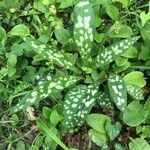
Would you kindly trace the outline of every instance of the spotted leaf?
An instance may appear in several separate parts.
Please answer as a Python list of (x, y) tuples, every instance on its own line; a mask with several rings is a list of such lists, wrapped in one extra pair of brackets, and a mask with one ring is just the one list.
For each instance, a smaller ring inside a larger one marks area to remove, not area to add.
[(71, 76), (60, 76), (62, 77), (58, 76), (60, 77), (54, 77), (49, 81), (43, 81), (28, 94), (15, 106), (11, 109), (11, 112), (16, 112), (28, 107), (29, 106), (34, 105), (32, 104), (37, 104), (40, 100), (44, 99), (50, 95), (57, 94), (58, 92), (63, 90), (63, 89), (68, 87), (75, 83), (78, 79), (77, 77)]
[(106, 108), (113, 109), (112, 103), (108, 95), (109, 94), (107, 94), (104, 92), (100, 91), (99, 94), (97, 101), (102, 108)]
[(35, 61), (46, 60), (47, 60), (51, 63), (57, 65), (58, 65), (65, 68), (73, 70), (72, 69), (74, 64), (76, 60), (76, 56), (68, 53), (66, 53), (62, 51), (58, 51), (56, 47), (56, 46), (43, 43), (36, 39), (26, 38), (24, 38), (25, 43), (27, 44), (27, 48), (33, 49), (37, 54), (34, 58)]
[(118, 75), (110, 75), (108, 79), (108, 86), (110, 97), (111, 100), (115, 103), (119, 110), (120, 109), (122, 111), (124, 111), (125, 107), (126, 109), (127, 101), (127, 94), (125, 85), (122, 78)]
[(32, 84), (21, 82), (23, 83), (21, 83), (17, 86), (16, 87), (14, 92), (15, 94), (23, 91), (32, 86), (30, 85)]
[(140, 100), (144, 99), (142, 89), (138, 87), (135, 85), (131, 84), (127, 84), (126, 87), (127, 91), (130, 96), (136, 100)]
[(53, 75), (49, 73), (45, 75), (38, 74), (38, 76), (37, 74), (35, 78), (38, 86), (39, 85), (40, 85), (47, 81), (50, 81), (53, 77)]
[(86, 115), (89, 113), (92, 107), (95, 103), (95, 101), (97, 97), (98, 86), (92, 85), (87, 86), (83, 85), (78, 85), (80, 86), (77, 86), (72, 89), (66, 94), (64, 104), (64, 125), (66, 129), (66, 130), (70, 130), (74, 128), (76, 126), (80, 126), (84, 123)]
[(111, 124), (111, 121), (109, 120), (107, 120), (105, 127), (105, 128), (110, 139), (112, 141), (117, 137), (121, 130), (121, 124), (118, 122), (114, 123), (116, 124)]
[(93, 10), (92, 6), (88, 0), (84, 0), (86, 1), (81, 1), (77, 3), (74, 9), (74, 14), (73, 12), (74, 18), (74, 34), (75, 42), (78, 48), (80, 54), (83, 60), (84, 59), (89, 58), (91, 50), (93, 43), (93, 21), (94, 19)]
[(134, 44), (139, 38), (140, 37), (133, 37), (135, 38), (130, 38), (123, 40), (108, 47), (102, 51), (100, 51), (97, 57), (97, 60), (98, 66), (103, 67), (107, 65), (115, 60), (120, 56)]

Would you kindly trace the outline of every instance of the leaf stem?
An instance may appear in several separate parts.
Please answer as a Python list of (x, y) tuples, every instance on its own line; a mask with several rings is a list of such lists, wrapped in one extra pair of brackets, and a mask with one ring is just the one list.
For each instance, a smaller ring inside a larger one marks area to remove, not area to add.
[(51, 129), (48, 128), (44, 122), (40, 119), (39, 118), (38, 123), (40, 125), (40, 129), (41, 127), (47, 134), (50, 138), (51, 138), (57, 143), (65, 150), (69, 150), (69, 149), (57, 136), (53, 133)]

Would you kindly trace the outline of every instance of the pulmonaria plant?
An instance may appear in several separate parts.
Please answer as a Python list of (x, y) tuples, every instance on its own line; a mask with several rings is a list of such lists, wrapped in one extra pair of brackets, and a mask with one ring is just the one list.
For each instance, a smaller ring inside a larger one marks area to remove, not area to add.
[(83, 67), (87, 62), (91, 62), (96, 65), (92, 67), (99, 70), (112, 63), (137, 41), (139, 37), (135, 37), (122, 40), (109, 46), (102, 50), (100, 48), (97, 57), (92, 57), (91, 54), (92, 48), (94, 44), (94, 24), (93, 26), (94, 14), (93, 8), (88, 0), (78, 2), (75, 6), (73, 14), (74, 26), (73, 30), (74, 36), (74, 41), (77, 45), (76, 54), (68, 53), (63, 50), (58, 50), (56, 45), (41, 42), (37, 39), (35, 39), (28, 37), (24, 38), (24, 48), (33, 50), (36, 54), (35, 53), (34, 61), (44, 61), (54, 66), (54, 70), (58, 68), (59, 69), (64, 70), (68, 74), (58, 75), (53, 75), (52, 77), (48, 77), (47, 80), (41, 81), (39, 83), (35, 88), (26, 95), (22, 99), (16, 106), (11, 109), (12, 112), (16, 112), (29, 106), (38, 103), (39, 101), (59, 92), (64, 91), (64, 98), (62, 99), (63, 107), (63, 124), (66, 130), (69, 131), (79, 126), (83, 125), (86, 117), (96, 102), (103, 108), (113, 109), (113, 103), (121, 111), (125, 110), (128, 102), (127, 97), (127, 93), (134, 99), (143, 99), (142, 90), (136, 86), (128, 84), (123, 80), (122, 75), (114, 74), (108, 74), (108, 79), (107, 81), (108, 87), (103, 91), (99, 83), (83, 84), (84, 75), (82, 76), (86, 72), (77, 74), (81, 76), (77, 76), (76, 70), (80, 70), (82, 72), (77, 66), (76, 55), (78, 52), (83, 62)]
[(106, 92), (102, 91), (99, 91), (97, 101), (101, 108), (104, 108), (113, 110), (113, 107), (112, 102), (109, 96)]
[(112, 100), (121, 111), (125, 110), (125, 108), (127, 104), (127, 93), (125, 89), (125, 85), (122, 78), (118, 75), (110, 75), (108, 79), (108, 87), (110, 94), (110, 96)]
[(94, 26), (93, 21), (94, 23), (94, 17), (93, 10), (92, 6), (89, 1), (82, 1), (75, 5), (73, 14), (74, 18), (74, 36), (75, 42), (78, 48), (78, 50), (80, 54), (82, 59), (86, 62), (90, 56), (91, 50), (93, 46), (93, 41), (94, 39), (93, 34)]
[(120, 56), (135, 43), (139, 38), (140, 37), (133, 37), (135, 38), (130, 38), (123, 40), (120, 41), (120, 42), (113, 44), (105, 49), (99, 52), (99, 55), (97, 57), (97, 62), (99, 67), (103, 67), (107, 65), (112, 62)]
[(12, 112), (16, 112), (24, 108), (28, 108), (26, 107), (30, 106), (34, 104), (37, 104), (41, 99), (45, 99), (47, 97), (51, 95), (54, 95), (60, 91), (61, 91), (65, 88), (69, 87), (70, 86), (76, 82), (77, 82), (78, 78), (74, 76), (70, 76), (64, 75), (66, 76), (57, 76), (52, 78), (52, 79), (48, 76), (47, 80), (43, 82), (44, 81), (39, 81), (39, 85), (36, 87), (20, 101), (15, 107), (11, 109)]
[(141, 88), (137, 87), (136, 85), (130, 84), (126, 84), (126, 87), (128, 94), (136, 100), (140, 100), (144, 99), (143, 94), (143, 90), (142, 92)]
[(37, 54), (34, 58), (35, 61), (46, 60), (47, 60), (51, 63), (55, 65), (57, 65), (63, 67), (67, 69), (73, 70), (74, 68), (74, 64), (76, 59), (75, 55), (72, 55), (68, 53), (61, 51), (61, 52), (57, 49), (55, 45), (51, 45), (45, 44), (41, 42), (38, 40), (27, 37), (28, 38), (23, 38), (23, 39), (28, 47), (27, 48), (31, 49), (37, 53)]
[(98, 88), (98, 86), (96, 85), (88, 85), (90, 86), (83, 85), (79, 85), (73, 88), (66, 94), (64, 104), (64, 119), (65, 127), (67, 127), (67, 129), (73, 129), (75, 125), (76, 126), (80, 126), (84, 123), (85, 119), (85, 116), (89, 113), (91, 109), (94, 105), (97, 98)]

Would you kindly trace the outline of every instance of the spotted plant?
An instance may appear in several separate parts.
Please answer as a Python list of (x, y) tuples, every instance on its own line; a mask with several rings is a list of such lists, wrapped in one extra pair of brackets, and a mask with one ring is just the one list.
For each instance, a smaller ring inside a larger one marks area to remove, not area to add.
[(100, 91), (99, 94), (99, 98), (98, 96), (97, 101), (101, 108), (104, 108), (113, 109), (113, 106), (108, 94), (106, 92)]
[(24, 48), (28, 48), (34, 50), (37, 54), (34, 58), (35, 61), (46, 60), (52, 64), (57, 65), (63, 67), (67, 69), (71, 69), (72, 70), (74, 66), (73, 66), (75, 62), (76, 58), (76, 56), (62, 51), (58, 51), (56, 47), (56, 46), (43, 43), (36, 39), (34, 39), (27, 37), (29, 38), (24, 38), (25, 44), (26, 42), (26, 47)]
[(132, 99), (139, 100), (143, 100), (143, 91), (138, 87), (132, 84), (127, 84), (126, 87), (128, 94), (132, 97), (134, 98)]
[(123, 79), (118, 75), (110, 75), (108, 79), (108, 87), (111, 100), (115, 103), (119, 110), (120, 109), (122, 111), (124, 111), (127, 105), (127, 94), (125, 85)]
[[(78, 49), (80, 55), (84, 63), (86, 63), (91, 56), (91, 51), (93, 46), (94, 38), (94, 24), (93, 26), (94, 19), (94, 15), (93, 8), (89, 1), (85, 0), (86, 1), (80, 1), (75, 5), (73, 14), (74, 26), (74, 39)], [(91, 107), (94, 103), (94, 94), (92, 100), (92, 94), (91, 97), (92, 101), (88, 101), (88, 97), (90, 97), (86, 91), (89, 86), (77, 86), (68, 92), (65, 97), (64, 106), (64, 123), (66, 128), (68, 129), (72, 129), (76, 126), (78, 126), (82, 125), (84, 121), (84, 117), (88, 114)], [(110, 75), (109, 79), (108, 77), (108, 82), (109, 96), (104, 93), (103, 92), (98, 94), (99, 96), (98, 100), (100, 105), (103, 107), (112, 108), (111, 102), (108, 100), (110, 99), (115, 103), (118, 108), (122, 111), (126, 108), (127, 102), (127, 93), (125, 85), (123, 79), (118, 75)], [(137, 41), (139, 37), (133, 37), (135, 38), (131, 38), (125, 39), (117, 43), (113, 44), (102, 51), (99, 51), (99, 53), (96, 59), (98, 64), (98, 67), (102, 67), (105, 66), (110, 63), (116, 59), (120, 56)]]
[(110, 99), (115, 103), (119, 110), (124, 111), (127, 105), (127, 92), (133, 99), (138, 100), (142, 100), (143, 98), (143, 94), (142, 90), (138, 87), (132, 84), (126, 84), (124, 80), (118, 75), (110, 75), (108, 79), (108, 86)]
[(18, 93), (23, 91), (28, 88), (31, 87), (31, 84), (28, 84), (23, 82), (19, 84), (15, 89), (14, 93)]
[[(30, 150), (89, 150), (94, 149), (111, 150), (150, 150), (149, 146), (150, 142), (150, 88), (148, 84), (150, 81), (150, 13), (150, 3), (145, 0), (1, 0), (0, 3), (0, 150), (12, 149), (21, 150), (29, 149)], [(138, 140), (134, 139), (137, 134)], [(131, 140), (130, 144), (126, 143)], [(26, 135), (30, 135), (29, 139)]]
[(98, 54), (97, 59), (98, 66), (103, 67), (114, 61), (116, 59), (121, 55), (135, 43), (139, 38), (140, 37), (133, 37), (135, 38), (130, 38), (120, 41), (117, 43), (111, 45), (105, 49), (99, 52), (99, 56)]
[(37, 104), (40, 100), (44, 99), (49, 96), (52, 95), (54, 95), (58, 93), (58, 92), (63, 90), (63, 89), (68, 87), (75, 83), (78, 79), (77, 77), (71, 76), (57, 76), (59, 77), (54, 77), (51, 79), (50, 77), (50, 80), (44, 81), (40, 81), (38, 86), (36, 87), (24, 97), (23, 98), (16, 106), (11, 109), (11, 112), (16, 112), (28, 107), (29, 106), (34, 105), (32, 104)]
[(91, 3), (87, 0), (83, 1), (81, 1), (75, 5), (74, 12), (73, 11), (74, 23), (74, 36), (75, 42), (78, 48), (78, 50), (80, 54), (82, 59), (84, 59), (84, 61), (88, 61), (86, 60), (90, 57), (90, 53), (93, 46), (93, 34), (94, 28), (93, 24), (94, 20), (93, 9)]
[[(66, 130), (70, 130), (77, 126), (81, 126), (84, 122), (86, 116), (90, 111), (92, 107), (95, 103), (96, 100), (102, 108), (113, 109), (112, 101), (114, 102), (118, 108), (122, 111), (126, 108), (127, 102), (127, 91), (134, 99), (141, 99), (142, 95), (134, 92), (138, 89), (128, 88), (133, 85), (125, 86), (122, 78), (118, 75), (110, 75), (108, 79), (108, 86), (109, 96), (106, 92), (98, 91), (98, 83), (96, 86), (94, 82), (91, 82), (91, 85), (79, 85), (75, 86), (69, 90), (65, 96), (64, 101), (63, 107), (64, 125)], [(120, 56), (137, 41), (139, 37), (128, 38), (113, 44), (103, 50), (98, 50), (98, 54), (95, 58), (91, 59), (91, 53), (93, 48), (94, 42), (94, 33), (95, 29), (94, 18), (95, 17), (94, 12), (93, 5), (87, 0), (77, 2), (74, 8), (73, 15), (74, 26), (73, 31), (74, 40), (81, 58), (83, 62), (82, 66), (86, 66), (88, 62), (93, 63), (96, 59), (97, 64), (93, 67), (99, 69), (109, 64), (115, 60)], [(62, 68), (63, 70), (76, 72), (76, 61), (77, 55), (72, 53), (67, 53), (62, 47), (61, 51), (56, 44), (48, 43), (44, 43), (37, 39), (29, 37), (24, 37), (23, 39), (24, 43), (22, 44), (24, 49), (28, 50), (32, 50), (35, 52), (34, 59), (35, 62), (40, 61), (44, 61), (46, 60), (49, 64), (57, 66)], [(41, 100), (53, 95), (76, 83), (78, 79), (78, 77), (72, 75), (62, 76), (54, 76), (48, 75), (46, 80), (38, 75), (35, 78), (39, 81), (37, 86), (24, 97), (11, 111), (14, 112), (18, 111), (31, 105), (36, 104)], [(137, 93), (140, 93), (139, 89)]]
[(36, 75), (35, 79), (36, 79), (38, 85), (40, 85), (47, 81), (50, 81), (52, 79), (53, 75), (51, 73), (47, 73), (49, 74), (46, 74), (46, 76), (44, 76), (40, 74)]
[(64, 120), (65, 128), (70, 130), (74, 128), (76, 126), (80, 126), (84, 123), (86, 115), (89, 114), (89, 113), (91, 109), (94, 105), (97, 98), (98, 90), (98, 86), (96, 85), (91, 85), (87, 86), (83, 85), (80, 85), (73, 88), (66, 94), (64, 104)]

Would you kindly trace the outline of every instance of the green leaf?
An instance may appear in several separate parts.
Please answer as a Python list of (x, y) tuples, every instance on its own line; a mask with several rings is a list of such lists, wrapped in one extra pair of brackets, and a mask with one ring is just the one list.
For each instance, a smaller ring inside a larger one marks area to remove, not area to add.
[(121, 24), (120, 22), (116, 21), (114, 25), (108, 30), (108, 36), (112, 38), (128, 38), (132, 36), (133, 35), (133, 31), (132, 30), (129, 26)]
[(126, 9), (128, 7), (130, 0), (112, 0), (112, 2), (118, 2), (121, 3)]
[(64, 104), (64, 117), (65, 129), (69, 130), (74, 128), (76, 126), (80, 126), (84, 123), (85, 119), (85, 118), (89, 113), (91, 109), (95, 103), (97, 96), (98, 87), (95, 85), (91, 85), (87, 86), (83, 85), (80, 85), (73, 88), (66, 94)]
[(106, 33), (99, 33), (101, 34), (96, 34), (95, 37), (96, 42), (101, 43), (104, 39), (106, 35), (104, 34)]
[(5, 44), (6, 36), (6, 32), (4, 28), (0, 26), (0, 48), (2, 43), (2, 46), (6, 45)]
[(130, 96), (136, 100), (143, 100), (144, 99), (143, 94), (143, 93), (142, 89), (134, 85), (128, 84), (126, 86), (127, 91)]
[(18, 124), (19, 120), (18, 116), (15, 114), (13, 114), (10, 119), (11, 122), (12, 120), (11, 124), (14, 126), (16, 126)]
[(10, 32), (11, 35), (25, 37), (23, 36), (27, 36), (31, 33), (30, 32), (27, 26), (23, 24), (17, 24), (19, 25), (14, 26)]
[(27, 88), (31, 87), (32, 84), (27, 83), (23, 82), (20, 83), (20, 84), (15, 87), (15, 89), (14, 93), (17, 93), (25, 91)]
[(110, 3), (111, 5), (111, 0), (90, 0), (91, 3), (95, 5), (99, 5), (108, 6)]
[(4, 3), (9, 9), (17, 6), (19, 2), (19, 0), (12, 0), (14, 1), (10, 0), (3, 0)]
[(92, 6), (89, 2), (88, 0), (84, 0), (86, 1), (81, 1), (75, 5), (74, 12), (73, 14), (74, 18), (74, 36), (75, 42), (77, 46), (79, 52), (82, 58), (82, 59), (86, 59), (90, 56), (91, 50), (93, 46), (93, 39), (94, 41), (93, 35), (94, 25), (93, 23), (94, 19), (94, 15)]
[(150, 124), (150, 97), (149, 97), (146, 102), (144, 106), (147, 111), (148, 109), (148, 115), (146, 121), (146, 122)]
[(138, 54), (137, 49), (136, 48), (132, 46), (132, 47), (129, 48), (126, 52), (122, 54), (123, 57), (130, 58), (137, 58)]
[(150, 51), (148, 46), (144, 45), (142, 45), (141, 48), (141, 50), (139, 54), (139, 58), (143, 60), (150, 60)]
[(98, 66), (103, 67), (112, 62), (120, 56), (134, 44), (139, 38), (140, 37), (135, 37), (133, 38), (129, 38), (121, 41), (117, 43), (113, 44), (105, 49), (100, 51), (97, 57)]
[(43, 144), (43, 137), (39, 135), (38, 134), (37, 139), (36, 137), (34, 144), (35, 142), (35, 147), (36, 145), (39, 149)]
[(66, 8), (72, 6), (76, 3), (76, 0), (60, 0), (62, 1), (59, 0), (61, 3), (59, 7), (62, 8)]
[[(150, 135), (150, 126), (149, 125), (143, 125), (145, 126), (140, 125), (136, 127), (136, 133), (139, 134), (140, 134), (141, 139), (144, 139), (149, 137)], [(146, 122), (148, 124), (147, 119)]]
[(129, 144), (129, 146), (130, 150), (149, 150), (150, 149), (150, 145), (143, 139), (137, 138), (136, 139), (132, 139), (132, 140)]
[(114, 72), (119, 73), (124, 71), (128, 69), (131, 65), (132, 64), (128, 61), (122, 66), (115, 66), (114, 68)]
[(52, 4), (56, 1), (54, 0), (40, 0), (43, 5), (47, 5)]
[(90, 114), (86, 117), (86, 121), (89, 126), (98, 131), (101, 133), (104, 133), (102, 134), (106, 133), (105, 126), (106, 121), (111, 119), (107, 116), (102, 114)]
[(143, 10), (140, 14), (140, 18), (142, 22), (142, 27), (145, 25), (148, 20), (150, 20), (150, 12), (149, 12), (146, 14)]
[(150, 36), (149, 31), (150, 26), (149, 22), (145, 24), (141, 31), (141, 35), (142, 37), (146, 42), (146, 40), (149, 41), (150, 39), (150, 38), (149, 34)]
[(123, 119), (126, 124), (130, 126), (137, 126), (144, 122), (146, 120), (148, 113), (148, 111), (138, 102), (140, 101), (134, 101), (130, 103), (125, 110), (123, 115)]
[(109, 146), (107, 144), (103, 144), (101, 148), (101, 150), (109, 150)]
[(45, 106), (42, 108), (42, 113), (44, 118), (47, 119), (49, 119), (51, 112), (50, 108), (49, 108)]
[[(102, 24), (102, 20), (99, 16), (97, 12), (94, 11), (93, 25), (93, 27), (94, 29), (98, 27)], [(94, 34), (94, 36), (95, 36), (95, 35)]]
[(37, 146), (33, 145), (32, 145), (29, 150), (39, 150), (39, 148)]
[[(57, 148), (58, 144), (57, 142), (52, 139), (54, 138), (51, 138), (51, 137), (47, 135), (45, 138), (45, 144), (43, 146), (43, 150), (44, 148), (46, 149), (50, 148), (48, 149), (52, 150), (50, 149), (55, 150)], [(57, 136), (59, 136), (58, 130), (54, 127), (53, 128), (49, 128), (53, 131), (53, 135), (54, 134)], [(42, 130), (42, 129), (41, 128), (41, 130)]]
[(144, 74), (142, 72), (138, 71), (134, 71), (132, 72), (131, 72), (126, 75), (125, 75), (123, 79), (124, 79), (125, 84), (132, 84), (136, 86), (141, 88), (145, 86), (146, 84), (146, 82), (144, 78)]
[(14, 43), (16, 44), (12, 45), (11, 50), (10, 54), (11, 52), (11, 54), (15, 54), (17, 57), (23, 55), (23, 49), (21, 45)]
[(104, 108), (113, 109), (112, 103), (108, 95), (109, 94), (107, 94), (104, 92), (100, 91), (99, 94), (99, 98), (98, 96), (97, 102), (99, 103), (100, 107)]
[(75, 83), (78, 79), (78, 78), (73, 76), (69, 76), (65, 75), (66, 76), (58, 76), (54, 77), (49, 81), (40, 81), (38, 86), (34, 88), (31, 92), (28, 93), (30, 94), (25, 95), (25, 97), (20, 101), (19, 102), (17, 105), (10, 109), (12, 110), (9, 111), (13, 112), (16, 112), (26, 108), (29, 106), (34, 105), (32, 104), (37, 104), (40, 100), (44, 99), (50, 95), (57, 94), (58, 92), (63, 90), (63, 89), (68, 87)]
[(16, 149), (17, 150), (25, 150), (26, 149), (25, 144), (22, 140), (20, 140), (17, 142)]
[(124, 150), (125, 148), (119, 143), (115, 143), (114, 147), (115, 149), (116, 150)]
[(51, 114), (50, 117), (50, 119), (51, 123), (55, 125), (56, 127), (57, 123), (61, 120), (61, 118), (57, 111), (54, 109)]
[(40, 127), (43, 131), (44, 129), (44, 132), (49, 136), (47, 137), (51, 138), (57, 143), (65, 150), (69, 150), (69, 148), (63, 143), (62, 142), (53, 132), (53, 130), (48, 128), (46, 124), (40, 119), (39, 118), (37, 122), (39, 129)]
[(5, 68), (3, 67), (0, 71), (0, 79), (4, 78), (8, 73), (8, 72), (7, 68)]
[(39, 1), (34, 1), (34, 3), (33, 8), (36, 9), (41, 12), (44, 13), (48, 12), (48, 11), (46, 7), (42, 2), (43, 1), (37, 0)]
[(82, 70), (86, 72), (86, 74), (88, 74), (92, 73), (92, 68), (86, 67), (82, 67)]
[(55, 34), (56, 39), (62, 44), (65, 44), (71, 37), (69, 31), (68, 33), (68, 29), (67, 31), (64, 27), (57, 27), (54, 32)]
[(125, 65), (128, 59), (123, 57), (118, 57), (120, 58), (116, 59), (116, 65), (120, 67)]
[(105, 71), (101, 71), (99, 74), (97, 71), (98, 70), (93, 70), (92, 74), (91, 75), (91, 76), (94, 81), (95, 82), (99, 82), (99, 84), (103, 83), (105, 81), (106, 77), (106, 72)]
[(118, 20), (119, 14), (118, 8), (116, 6), (112, 5), (108, 5), (106, 8), (106, 11), (109, 17), (113, 20)]
[(8, 11), (9, 9), (11, 13), (11, 9), (14, 9), (15, 12), (17, 8), (18, 9), (20, 5), (19, 4), (19, 0), (12, 0), (14, 1), (10, 0), (3, 0), (3, 1), (5, 5), (6, 8), (7, 6)]
[(52, 64), (58, 65), (65, 68), (72, 70), (74, 69), (74, 68), (73, 64), (74, 65), (76, 60), (76, 56), (68, 53), (66, 53), (62, 51), (58, 51), (56, 47), (57, 46), (51, 45), (50, 45), (43, 43), (38, 40), (29, 38), (24, 38), (24, 40), (27, 45), (26, 49), (30, 49), (34, 50), (37, 54), (34, 58), (34, 61), (46, 60), (48, 61)]
[(90, 129), (88, 133), (89, 137), (96, 145), (101, 146), (105, 145), (107, 142), (107, 137), (105, 133), (102, 133), (94, 129)]
[(8, 57), (7, 64), (7, 72), (9, 77), (13, 76), (15, 74), (16, 70), (15, 65), (16, 67), (17, 60), (16, 56), (14, 54), (10, 54)]
[(112, 125), (110, 120), (107, 120), (105, 128), (110, 139), (110, 141), (112, 141), (117, 137), (121, 130), (121, 124), (118, 122), (117, 122), (113, 125)]
[(35, 69), (34, 67), (27, 67), (27, 71), (28, 70), (26, 73), (23, 77), (23, 81), (26, 82), (33, 82), (34, 81), (36, 76)]
[(111, 100), (115, 103), (119, 110), (120, 109), (122, 111), (124, 111), (126, 107), (127, 103), (127, 94), (125, 85), (123, 79), (118, 75), (110, 75), (108, 79), (108, 86), (110, 97)]

